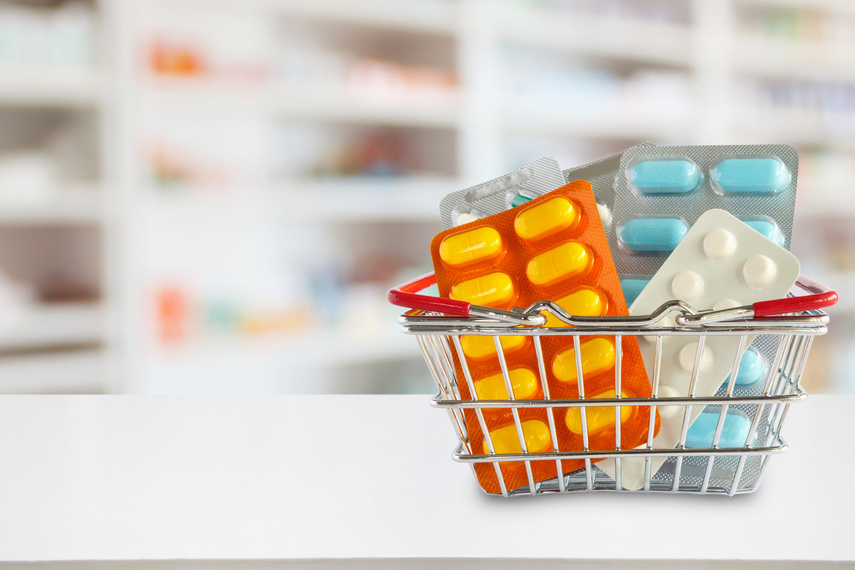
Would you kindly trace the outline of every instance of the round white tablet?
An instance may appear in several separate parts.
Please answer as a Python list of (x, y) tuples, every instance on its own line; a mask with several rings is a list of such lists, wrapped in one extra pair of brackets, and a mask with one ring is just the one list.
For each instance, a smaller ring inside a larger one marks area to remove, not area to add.
[(746, 282), (752, 289), (760, 289), (772, 284), (775, 280), (777, 276), (777, 265), (773, 260), (764, 255), (758, 254), (748, 259), (743, 266), (743, 275)]
[(610, 208), (606, 204), (597, 203), (597, 207), (598, 211), (603, 227), (607, 229), (611, 226), (613, 219), (612, 213)]
[(715, 261), (727, 259), (737, 250), (737, 241), (734, 235), (728, 230), (721, 228), (716, 228), (706, 234), (703, 241), (704, 254), (711, 260)]
[[(679, 362), (682, 369), (690, 374), (693, 370), (695, 357), (697, 351), (698, 343), (696, 342), (686, 344), (680, 351), (679, 356)], [(700, 364), (700, 371), (703, 371), (707, 369), (711, 366), (713, 357), (711, 350), (705, 345), (703, 351)]]
[(740, 306), (740, 303), (733, 299), (725, 298), (716, 302), (713, 306), (713, 310), (718, 311), (733, 308)]
[(457, 216), (456, 223), (457, 225), (461, 225), (469, 223), (478, 220), (479, 218), (468, 213), (462, 213)]
[[(658, 406), (657, 409), (660, 413), (660, 417), (664, 420), (674, 419), (679, 417), (681, 410), (684, 409), (683, 406), (678, 405), (676, 406)], [(666, 385), (659, 385), (657, 396), (665, 398), (681, 396), (680, 395), (677, 389)]]
[(688, 270), (678, 273), (673, 279), (671, 285), (671, 290), (675, 299), (687, 301), (691, 301), (700, 297), (704, 291), (704, 280), (699, 274), (693, 271)]

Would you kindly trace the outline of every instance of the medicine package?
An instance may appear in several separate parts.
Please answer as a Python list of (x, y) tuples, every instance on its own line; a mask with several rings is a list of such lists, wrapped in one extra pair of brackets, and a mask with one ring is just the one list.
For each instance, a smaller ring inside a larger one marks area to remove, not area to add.
[[(570, 314), (596, 317), (628, 314), (589, 182), (578, 180), (510, 210), (443, 231), (432, 239), (431, 250), (439, 293), (444, 297), (501, 309), (528, 305), (550, 298)], [(612, 335), (585, 336), (577, 348), (574, 336), (502, 336), (500, 343), (491, 336), (466, 335), (454, 338), (453, 356), (458, 378), (467, 380), (460, 388), (463, 399), (508, 400), (503, 370), (507, 371), (515, 399), (615, 397), (615, 363), (621, 361), (621, 397), (649, 397), (652, 392), (636, 338), (624, 337), (621, 351)], [(491, 445), (497, 453), (521, 452), (517, 431), (519, 421), (527, 452), (599, 450), (615, 450), (616, 418), (612, 407), (587, 407), (587, 442), (579, 408), (547, 409), (534, 407), (519, 409), (517, 418), (509, 409), (486, 409), (480, 419), (474, 410), (466, 410), (466, 426), (474, 453), (488, 453)], [(625, 449), (645, 443), (650, 420), (648, 407), (623, 406), (620, 418), (621, 447)], [(503, 478), (510, 489), (527, 484), (528, 478), (524, 462), (501, 465)], [(474, 464), (480, 485), (488, 492), (499, 492), (499, 482), (492, 464)], [(549, 461), (534, 461), (531, 466), (533, 480), (537, 482), (557, 477), (557, 464)], [(562, 474), (584, 467), (582, 460), (561, 461)], [(541, 384), (535, 351), (542, 351), (547, 384)], [(547, 326), (568, 326), (553, 315)], [(577, 373), (576, 350), (580, 357), (582, 376)], [(491, 437), (485, 442), (484, 426)]]
[(554, 190), (564, 185), (565, 181), (557, 161), (550, 157), (542, 157), (510, 173), (466, 189), (450, 193), (441, 200), (440, 211), (442, 224), (446, 229), (499, 213), (514, 206), (517, 196), (524, 196), (527, 200)]
[(798, 169), (798, 154), (792, 146), (778, 145), (691, 146), (669, 146), (639, 145), (623, 151), (615, 183), (612, 225), (607, 229), (618, 272), (629, 305), (700, 216), (709, 209), (724, 209), (782, 247), (789, 249), (793, 220)]
[[(630, 308), (631, 315), (647, 315), (671, 299), (683, 300), (697, 310), (722, 310), (786, 296), (801, 272), (796, 257), (723, 209), (709, 210), (699, 217), (655, 274)], [(647, 372), (653, 384), (653, 395), (712, 396), (719, 390), (734, 365), (734, 358), (744, 359), (743, 353), (754, 337), (749, 335), (740, 351), (740, 336), (644, 336), (639, 343)], [(672, 414), (663, 409), (661, 428), (653, 441), (656, 448), (673, 448), (680, 442), (684, 413)], [(638, 489), (644, 484), (644, 460), (626, 460), (622, 461), (622, 485), (628, 489)], [(654, 327), (677, 327), (673, 315), (654, 323)], [(662, 342), (658, 374), (654, 374), (655, 342)], [(615, 476), (614, 461), (607, 461), (597, 465), (611, 476)], [(688, 421), (690, 425), (703, 410), (700, 406), (693, 406)], [(650, 472), (655, 474), (664, 459), (653, 459)]]

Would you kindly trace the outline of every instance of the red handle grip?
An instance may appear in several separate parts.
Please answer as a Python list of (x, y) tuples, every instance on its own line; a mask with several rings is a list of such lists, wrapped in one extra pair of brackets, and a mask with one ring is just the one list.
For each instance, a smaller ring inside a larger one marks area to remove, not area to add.
[(754, 317), (768, 317), (772, 316), (818, 309), (831, 306), (837, 303), (838, 295), (835, 291), (801, 274), (795, 284), (812, 293), (808, 295), (753, 303)]
[(416, 294), (420, 291), (436, 283), (435, 273), (431, 272), (406, 283), (390, 289), (387, 294), (387, 299), (391, 304), (407, 308), (443, 313), (456, 316), (468, 316), (470, 304), (468, 302)]

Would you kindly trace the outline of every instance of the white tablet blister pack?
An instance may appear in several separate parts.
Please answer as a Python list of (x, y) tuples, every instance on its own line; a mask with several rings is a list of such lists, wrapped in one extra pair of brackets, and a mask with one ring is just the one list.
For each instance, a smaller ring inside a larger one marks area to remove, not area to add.
[(557, 160), (550, 157), (542, 157), (510, 173), (466, 189), (450, 193), (441, 200), (440, 207), (441, 221), (445, 229), (457, 226), (504, 211), (518, 204), (513, 201), (519, 196), (525, 199), (516, 199), (519, 204), (566, 185)]
[[(668, 300), (677, 299), (684, 301), (697, 310), (721, 310), (785, 297), (799, 276), (800, 266), (796, 257), (726, 211), (715, 208), (701, 215), (630, 307), (630, 315), (649, 315)], [(741, 340), (738, 336), (663, 336), (658, 386), (654, 384), (654, 396), (711, 396), (718, 391), (729, 374), (736, 358), (742, 359), (743, 354), (737, 354)], [(679, 408), (663, 406), (660, 410), (662, 423), (653, 445), (659, 449), (673, 448), (680, 443), (684, 413)], [(624, 488), (636, 490), (643, 486), (646, 462), (642, 459), (623, 459), (621, 463), (621, 480)], [(653, 380), (656, 336), (644, 336), (639, 343), (648, 375)], [(597, 464), (604, 471), (614, 478), (615, 467), (612, 459)], [(677, 327), (673, 314), (653, 325), (659, 327)], [(651, 474), (655, 473), (664, 462), (665, 458), (651, 460)], [(703, 410), (703, 406), (693, 406), (689, 422), (693, 422)], [(743, 346), (743, 352), (755, 337), (749, 335)], [(694, 389), (690, 393), (694, 373)]]
[(777, 244), (789, 249), (795, 203), (798, 169), (798, 153), (789, 145), (776, 144), (770, 145), (635, 146), (624, 151), (615, 184), (613, 227), (607, 232), (624, 293), (629, 305), (702, 213), (717, 208), (726, 210)]

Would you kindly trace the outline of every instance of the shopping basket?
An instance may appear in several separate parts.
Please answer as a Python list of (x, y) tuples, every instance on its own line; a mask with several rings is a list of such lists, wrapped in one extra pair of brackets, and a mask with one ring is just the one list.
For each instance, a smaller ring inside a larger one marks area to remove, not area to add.
[[(388, 291), (389, 302), (410, 309), (399, 320), (405, 333), (416, 336), (438, 390), (431, 404), (447, 411), (459, 441), (453, 459), (473, 466), (482, 463), (493, 464), (502, 496), (590, 491), (628, 491), (621, 486), (621, 460), (644, 461), (644, 480), (639, 492), (677, 492), (732, 495), (753, 492), (759, 487), (769, 457), (788, 449), (780, 434), (790, 404), (807, 398), (799, 383), (814, 336), (826, 334), (829, 316), (820, 309), (836, 304), (837, 293), (801, 275), (787, 298), (716, 311), (696, 311), (687, 303), (674, 299), (647, 316), (572, 317), (553, 302), (539, 301), (526, 309), (500, 310), (418, 293), (436, 282), (433, 272)], [(586, 335), (615, 335), (616, 355), (614, 398), (586, 399), (581, 363), (577, 357), (579, 399), (550, 398), (540, 339), (546, 335), (571, 335), (577, 356)], [(698, 350), (687, 395), (667, 396), (659, 395), (659, 365), (654, 365), (651, 398), (621, 398), (620, 362), (624, 337), (642, 335), (655, 342), (655, 363), (661, 360), (663, 336), (686, 335), (698, 337)], [(461, 335), (492, 335), (506, 389), (508, 400), (478, 400), (460, 340)], [(501, 341), (502, 335), (533, 336), (536, 362), (530, 363), (538, 372), (544, 399), (531, 400), (515, 399)], [(728, 381), (713, 395), (695, 395), (695, 387), (704, 340), (711, 335), (735, 336), (740, 338)], [(495, 453), (484, 417), (484, 409), (511, 409), (521, 453)], [(546, 408), (553, 452), (528, 453), (519, 414), (525, 408)], [(587, 407), (615, 408), (615, 449), (601, 451), (588, 449)], [(650, 408), (647, 444), (635, 449), (620, 449), (621, 406), (646, 406)], [(691, 410), (697, 405), (719, 414), (711, 447), (686, 447)], [(673, 411), (675, 406), (682, 416), (681, 440), (677, 448), (657, 448), (653, 445), (656, 408)], [(581, 418), (583, 449), (579, 451), (558, 450), (555, 416), (576, 407)], [(735, 385), (742, 355), (750, 345), (770, 356), (764, 379), (747, 388)], [(737, 410), (752, 422), (743, 447), (718, 446), (728, 411)], [(527, 484), (509, 489), (500, 464), (524, 465)], [(533, 462), (554, 462), (558, 477), (538, 482), (532, 475)], [(468, 430), (481, 429), (488, 453), (473, 448)], [(616, 467), (614, 479), (596, 466), (596, 461), (612, 458)], [(584, 468), (568, 473), (561, 471), (562, 460), (584, 460)], [(570, 327), (545, 328), (547, 310)], [(676, 314), (675, 327), (663, 328), (652, 326), (668, 314)], [(479, 422), (466, 424), (465, 410), (473, 410)], [(653, 458), (667, 458), (658, 471), (651, 468)], [(465, 383), (473, 399), (462, 399), (460, 387)]]

